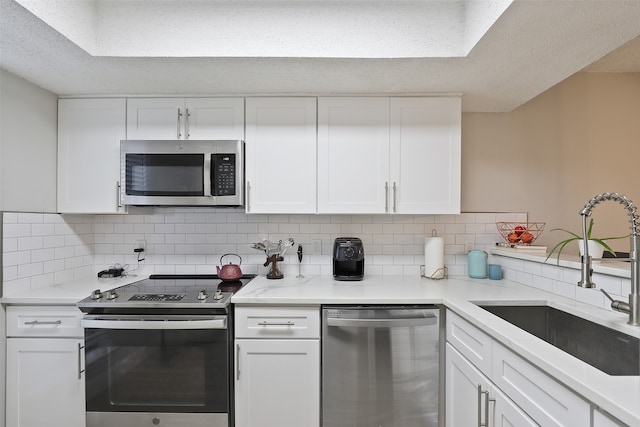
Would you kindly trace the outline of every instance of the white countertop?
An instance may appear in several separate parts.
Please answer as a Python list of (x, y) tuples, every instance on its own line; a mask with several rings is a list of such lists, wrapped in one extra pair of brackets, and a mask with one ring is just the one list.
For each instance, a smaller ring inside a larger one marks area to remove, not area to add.
[(16, 294), (3, 297), (0, 302), (3, 304), (12, 305), (74, 305), (79, 301), (89, 296), (93, 290), (98, 289), (105, 291), (148, 278), (148, 275), (138, 275), (121, 276), (116, 278), (104, 278), (90, 277), (76, 280), (62, 284), (46, 287), (26, 290)]
[(260, 304), (281, 305), (359, 304), (443, 304), (530, 362), (585, 398), (629, 425), (640, 425), (640, 377), (610, 376), (476, 306), (473, 302), (523, 302), (549, 305), (640, 338), (640, 329), (627, 324), (628, 315), (583, 304), (579, 302), (505, 280), (494, 281), (487, 279), (480, 280), (463, 277), (457, 277), (436, 281), (420, 277), (392, 276), (365, 277), (362, 281), (351, 282), (335, 281), (331, 276), (311, 276), (300, 279), (289, 277), (279, 280), (270, 280), (260, 275), (232, 297), (233, 304), (250, 305)]
[[(525, 253), (521, 253), (505, 250), (498, 247), (491, 250), (491, 254), (552, 265), (557, 265), (561, 267), (571, 268), (577, 270), (581, 270), (581, 262), (579, 256), (564, 255), (558, 260), (557, 256), (553, 254), (547, 259), (547, 255), (534, 255)], [(597, 260), (592, 262), (592, 268), (595, 273), (599, 273), (614, 276), (625, 278), (630, 278), (631, 275), (630, 262), (620, 261), (615, 258), (609, 258), (605, 260)]]
[[(480, 308), (472, 302), (524, 302), (550, 305), (640, 338), (640, 329), (626, 324), (627, 315), (590, 306), (565, 298), (505, 280), (473, 279), (465, 277), (457, 277), (436, 281), (424, 278), (405, 276), (372, 276), (356, 282), (335, 281), (331, 276), (311, 276), (301, 279), (289, 277), (279, 280), (270, 280), (263, 276), (258, 276), (232, 297), (233, 304), (251, 305), (260, 304), (283, 305), (360, 304), (443, 304), (488, 334), (576, 392), (629, 425), (640, 425), (640, 377), (609, 376)], [(147, 278), (145, 274), (117, 278), (99, 279), (95, 277), (78, 280), (60, 285), (31, 290), (2, 298), (2, 304), (57, 305), (73, 305), (90, 294), (95, 288), (104, 291)]]

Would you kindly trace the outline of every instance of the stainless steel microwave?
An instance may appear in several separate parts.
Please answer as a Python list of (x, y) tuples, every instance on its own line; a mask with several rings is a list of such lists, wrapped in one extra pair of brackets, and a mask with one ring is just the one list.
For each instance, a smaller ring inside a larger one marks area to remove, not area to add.
[(120, 157), (121, 179), (120, 195), (121, 203), (125, 205), (206, 206), (242, 206), (244, 202), (244, 142), (240, 140), (121, 140)]

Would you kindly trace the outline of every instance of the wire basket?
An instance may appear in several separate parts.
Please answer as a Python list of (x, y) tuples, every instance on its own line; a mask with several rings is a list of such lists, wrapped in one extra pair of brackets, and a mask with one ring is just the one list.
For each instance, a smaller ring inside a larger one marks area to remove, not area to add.
[(496, 222), (496, 226), (500, 234), (507, 243), (522, 245), (531, 245), (539, 236), (542, 232), (545, 226), (545, 222)]

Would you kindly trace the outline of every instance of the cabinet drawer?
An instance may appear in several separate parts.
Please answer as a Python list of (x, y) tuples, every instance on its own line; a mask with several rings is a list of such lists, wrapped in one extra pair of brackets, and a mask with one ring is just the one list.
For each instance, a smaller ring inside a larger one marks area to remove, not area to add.
[(320, 338), (320, 311), (318, 307), (238, 307), (235, 310), (235, 337), (240, 338)]
[(446, 331), (447, 341), (454, 347), (487, 376), (491, 377), (491, 364), (492, 338), (453, 312), (449, 310), (446, 313)]
[(500, 344), (494, 343), (492, 350), (493, 356), (492, 379), (495, 384), (541, 426), (590, 426), (590, 404), (535, 367)]
[(82, 312), (74, 306), (8, 306), (6, 311), (7, 319), (7, 337), (84, 337), (84, 331), (80, 324), (82, 316)]

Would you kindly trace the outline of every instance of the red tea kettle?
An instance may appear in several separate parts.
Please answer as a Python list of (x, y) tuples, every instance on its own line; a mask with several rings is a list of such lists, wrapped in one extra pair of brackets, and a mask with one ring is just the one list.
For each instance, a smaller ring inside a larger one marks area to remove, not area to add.
[[(222, 267), (216, 266), (218, 277), (223, 281), (238, 281), (243, 275), (239, 265), (242, 261), (242, 258), (238, 255), (233, 253), (229, 253), (221, 256), (220, 263)], [(239, 258), (240, 262), (238, 265), (231, 263), (224, 265), (222, 263), (223, 258), (229, 255), (233, 255)]]

